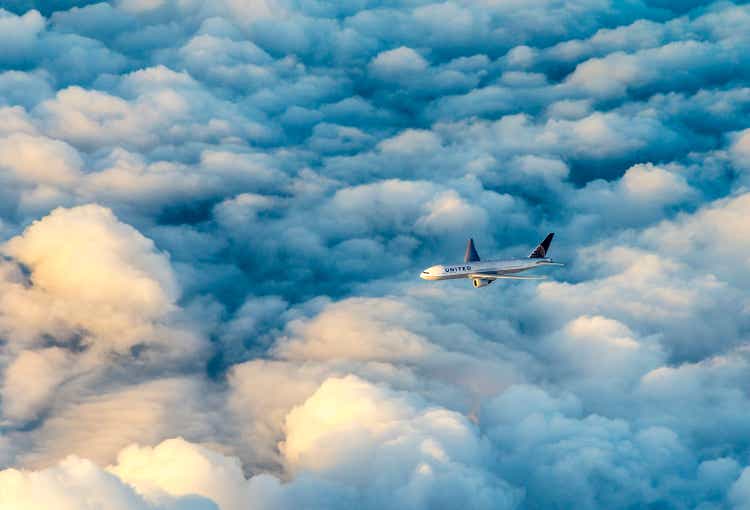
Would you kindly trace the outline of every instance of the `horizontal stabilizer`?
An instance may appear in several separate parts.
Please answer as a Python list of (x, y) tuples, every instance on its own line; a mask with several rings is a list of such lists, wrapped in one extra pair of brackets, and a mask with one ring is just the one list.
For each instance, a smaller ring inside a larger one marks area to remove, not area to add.
[(549, 233), (541, 243), (530, 253), (529, 258), (546, 258), (551, 243), (555, 233)]

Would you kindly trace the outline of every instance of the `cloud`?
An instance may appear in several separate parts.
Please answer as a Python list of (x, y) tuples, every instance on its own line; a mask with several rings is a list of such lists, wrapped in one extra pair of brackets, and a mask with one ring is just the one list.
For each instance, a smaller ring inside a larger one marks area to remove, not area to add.
[[(706, 355), (742, 342), (740, 333), (744, 328), (743, 312), (748, 304), (744, 294), (747, 282), (741, 269), (745, 263), (734, 255), (744, 251), (742, 212), (747, 201), (746, 193), (712, 203), (691, 214), (683, 214), (671, 221), (664, 221), (640, 232), (634, 238), (623, 235), (621, 240), (610, 240), (585, 251), (585, 258), (592, 257), (599, 261), (593, 269), (597, 274), (577, 284), (551, 282), (540, 285), (540, 296), (564, 302), (563, 306), (579, 313), (600, 313), (613, 318), (627, 318), (628, 323), (646, 326), (646, 330), (665, 334), (663, 341), (677, 358)], [(701, 323), (692, 322), (689, 317), (702, 316)], [(727, 320), (727, 310), (732, 310), (729, 315), (733, 320)], [(562, 291), (568, 299), (562, 300)]]
[(37, 137), (19, 133), (0, 140), (0, 149), (3, 155), (0, 165), (10, 171), (20, 180), (41, 185), (49, 184), (54, 185), (63, 185), (70, 184), (80, 177), (80, 171), (83, 163), (82, 159), (76, 150), (67, 144), (49, 138)]
[[(355, 300), (332, 308), (326, 313), (320, 315), (308, 322), (291, 322), (289, 326), (291, 330), (291, 337), (280, 345), (278, 353), (281, 357), (295, 359), (327, 359), (331, 357), (354, 359), (381, 360), (395, 359), (405, 361), (411, 359), (420, 359), (430, 355), (434, 348), (424, 339), (405, 329), (395, 329), (390, 321), (402, 308), (401, 303), (382, 300), (376, 302), (365, 300)], [(417, 313), (413, 316), (401, 316), (405, 322), (425, 322), (426, 318)], [(358, 338), (356, 343), (349, 342), (349, 338)]]
[[(179, 288), (167, 256), (155, 249), (153, 242), (128, 225), (121, 223), (108, 209), (91, 205), (68, 209), (57, 209), (1, 246), (7, 259), (2, 262), (3, 301), (0, 328), (7, 341), (4, 351), (8, 364), (2, 389), (4, 417), (23, 422), (34, 418), (49, 405), (63, 382), (91, 371), (108, 367), (112, 356), (140, 358), (140, 363), (189, 360), (207, 347), (203, 336), (180, 317), (181, 311), (177, 303)], [(31, 378), (38, 380), (33, 391), (17, 392)]]
[[(379, 487), (391, 494), (387, 505), (431, 508), (439, 502), (450, 506), (461, 501), (470, 501), (472, 506), (480, 508), (514, 507), (519, 494), (499, 480), (488, 477), (484, 471), (475, 467), (482, 465), (483, 447), (474, 434), (467, 419), (457, 414), (436, 409), (419, 410), (418, 404), (409, 402), (353, 377), (342, 379), (328, 379), (303, 405), (292, 410), (286, 420), (286, 437), (282, 450), (293, 471), (311, 470), (330, 480), (341, 481), (360, 487)], [(382, 499), (370, 489), (364, 493), (365, 504), (369, 506)], [(330, 449), (331, 441), (335, 438), (340, 448)], [(371, 460), (363, 463), (362, 455)]]
[(141, 497), (134, 488), (89, 461), (75, 457), (69, 457), (56, 466), (36, 472), (30, 472), (11, 470), (0, 472), (0, 485), (3, 489), (3, 506), (12, 510), (35, 507), (46, 507), (52, 505), (63, 510), (95, 507), (109, 510), (140, 509), (145, 510), (153, 508), (166, 509), (184, 508), (194, 510), (210, 510), (218, 508), (203, 498), (173, 498), (165, 497), (155, 506)]
[[(630, 379), (631, 383), (646, 372), (661, 365), (663, 358), (655, 338), (649, 339), (640, 339), (623, 323), (600, 316), (580, 316), (566, 324), (550, 341), (550, 352), (557, 351), (567, 359), (566, 366), (572, 368), (578, 377), (591, 377), (601, 384), (601, 379)], [(581, 357), (581, 352), (587, 352), (589, 356)]]
[(731, 486), (730, 498), (733, 504), (733, 508), (742, 509), (747, 506), (748, 484), (748, 480), (750, 477), (750, 472), (746, 468), (738, 480)]
[[(298, 502), (315, 502), (321, 489), (331, 495), (339, 493), (337, 506), (355, 502), (368, 508), (382, 505), (386, 494), (393, 499), (385, 503), (388, 507), (430, 508), (435, 504), (434, 497), (458, 498), (480, 508), (514, 507), (519, 497), (519, 492), (498, 479), (487, 475), (481, 468), (487, 457), (472, 425), (463, 416), (443, 410), (426, 407), (420, 402), (368, 383), (352, 376), (341, 378), (329, 378), (301, 405), (291, 410), (285, 420), (286, 438), (281, 450), (290, 467), (300, 475), (290, 484), (275, 488), (277, 492), (295, 493)], [(164, 491), (171, 495), (199, 494), (215, 500), (222, 509), (242, 508), (251, 500), (262, 506), (268, 505), (269, 493), (259, 489), (270, 481), (267, 475), (259, 475), (245, 481), (239, 462), (180, 440), (169, 440), (153, 448), (128, 447), (118, 455), (118, 463), (109, 469), (147, 495)], [(372, 477), (379, 478), (396, 466), (400, 476), (383, 476), (379, 482), (371, 485)], [(331, 448), (330, 435), (338, 436), (336, 448)], [(182, 475), (185, 466), (191, 466), (189, 478)], [(363, 455), (371, 460), (363, 466)]]
[(384, 140), (379, 143), (378, 148), (385, 153), (405, 154), (424, 153), (428, 154), (440, 148), (441, 143), (439, 137), (434, 133), (430, 131), (407, 130), (393, 137)]
[(50, 16), (51, 23), (57, 28), (63, 31), (80, 35), (94, 39), (106, 40), (126, 30), (135, 28), (135, 21), (133, 17), (107, 3), (95, 3), (79, 7), (75, 6), (68, 10), (59, 10)]
[[(698, 191), (691, 187), (684, 175), (684, 169), (678, 167), (666, 169), (649, 164), (638, 164), (629, 168), (620, 179), (613, 181), (598, 180), (589, 182), (585, 187), (573, 193), (570, 198), (575, 201), (575, 208), (593, 216), (606, 208), (607, 213), (598, 218), (602, 228), (612, 229), (625, 226), (647, 225), (664, 218), (665, 212), (695, 202), (698, 197)], [(589, 227), (594, 220), (589, 216)]]
[[(246, 507), (251, 501), (251, 487), (247, 482), (237, 459), (227, 457), (203, 447), (189, 443), (182, 439), (169, 439), (152, 448), (132, 445), (122, 450), (118, 455), (117, 463), (108, 470), (127, 483), (135, 487), (149, 500), (157, 500), (165, 495), (176, 496), (191, 494), (199, 495), (214, 501), (220, 510), (238, 510)], [(190, 473), (189, 477), (183, 476), (185, 472)]]
[[(483, 408), (482, 420), (487, 424), (489, 435), (498, 439), (501, 452), (502, 471), (510, 473), (529, 488), (527, 504), (544, 505), (567, 501), (589, 508), (608, 506), (624, 507), (635, 501), (648, 501), (658, 505), (684, 490), (689, 490), (694, 498), (703, 501), (713, 499), (709, 494), (716, 490), (726, 490), (727, 484), (736, 473), (736, 468), (730, 469), (728, 476), (706, 477), (696, 483), (692, 480), (686, 486), (672, 477), (686, 471), (706, 473), (711, 469), (708, 465), (699, 467), (689, 451), (676, 434), (668, 429), (655, 427), (633, 430), (627, 422), (595, 415), (582, 416), (577, 400), (567, 397), (553, 397), (538, 388), (519, 386), (513, 388)], [(617, 490), (602, 490), (603, 485)], [(525, 461), (531, 457), (537, 460), (532, 463)], [(603, 483), (591, 483), (596, 479)]]
[(739, 168), (743, 170), (750, 168), (750, 131), (744, 130), (738, 134), (731, 146), (731, 153), (734, 164)]
[(384, 80), (398, 82), (419, 74), (427, 69), (428, 65), (427, 61), (413, 49), (404, 46), (391, 50), (382, 52), (375, 57), (369, 65), (371, 72), (377, 77)]
[[(249, 503), (262, 508), (290, 508), (300, 503), (318, 506), (327, 500), (342, 508), (350, 504), (359, 504), (367, 508), (381, 506), (384, 496), (397, 496), (388, 505), (395, 508), (405, 504), (411, 507), (428, 508), (435, 504), (434, 497), (467, 499), (477, 508), (515, 507), (520, 493), (500, 480), (489, 477), (472, 466), (481, 460), (481, 448), (469, 423), (461, 416), (430, 409), (420, 412), (396, 396), (351, 377), (328, 382), (298, 410), (293, 411), (288, 422), (290, 427), (310, 409), (321, 420), (328, 398), (345, 397), (363, 398), (350, 416), (340, 416), (338, 423), (361, 418), (368, 412), (388, 420), (382, 430), (377, 421), (370, 422), (373, 429), (348, 430), (344, 443), (365, 441), (364, 445), (384, 450), (373, 461), (391, 463), (389, 454), (407, 450), (409, 444), (416, 442), (422, 452), (413, 458), (409, 455), (398, 466), (408, 478), (384, 478), (378, 486), (360, 495), (340, 483), (351, 480), (353, 474), (342, 472), (336, 474), (315, 465), (306, 477), (284, 485), (270, 475), (258, 475), (246, 479), (238, 460), (181, 439), (169, 439), (152, 448), (132, 445), (119, 452), (116, 463), (103, 470), (89, 461), (70, 456), (55, 466), (37, 471), (7, 470), (0, 472), (0, 483), (5, 501), (12, 508), (43, 504), (50, 498), (60, 497), (57, 503), (75, 508), (94, 502), (101, 508), (218, 508), (222, 510), (245, 509)], [(298, 452), (291, 445), (300, 446), (299, 430), (292, 429), (288, 448), (291, 462), (299, 463)], [(309, 448), (315, 445), (305, 442)]]
[[(700, 268), (717, 275), (723, 280), (744, 289), (750, 282), (742, 276), (747, 264), (747, 260), (736, 260), (736, 253), (744, 253), (748, 249), (746, 232), (748, 227), (743, 219), (750, 204), (750, 193), (741, 193), (707, 205), (692, 215), (684, 215), (671, 222), (665, 222), (643, 232), (643, 239), (647, 246), (656, 248), (662, 252), (671, 253), (683, 260), (689, 261), (692, 267)], [(698, 254), (698, 250), (705, 250), (702, 257)], [(729, 263), (730, 257), (735, 259), (734, 265)]]
[[(174, 307), (179, 291), (167, 257), (155, 250), (152, 242), (127, 225), (120, 223), (109, 210), (96, 206), (84, 206), (72, 209), (58, 209), (28, 228), (23, 235), (13, 238), (4, 245), (3, 252), (28, 268), (30, 287), (16, 287), (10, 282), (9, 289), (17, 288), (16, 300), (25, 297), (29, 312), (40, 305), (32, 306), (34, 300), (59, 300), (59, 306), (64, 306), (65, 313), (58, 318), (24, 320), (23, 315), (6, 317), (7, 328), (15, 331), (14, 337), (25, 337), (32, 342), (34, 337), (46, 331), (54, 334), (54, 322), (68, 323), (73, 328), (82, 326), (92, 332), (93, 338), (100, 338), (116, 349), (127, 348), (145, 336), (151, 322), (167, 315)], [(23, 307), (16, 305), (5, 310), (17, 310), (21, 315)], [(26, 329), (28, 333), (20, 335), (20, 331)]]
[(2, 64), (13, 64), (22, 62), (24, 58), (30, 57), (34, 50), (38, 35), (44, 30), (45, 25), (45, 21), (38, 11), (32, 9), (19, 17), (5, 10), (0, 10), (0, 33), (3, 34), (0, 43), (7, 50), (3, 52)]
[(198, 442), (214, 443), (221, 436), (225, 442), (237, 442), (230, 427), (225, 427), (220, 416), (223, 400), (208, 381), (201, 377), (179, 376), (167, 377), (162, 373), (144, 375), (144, 370), (136, 365), (106, 372), (80, 374), (76, 380), (68, 381), (54, 393), (55, 400), (46, 412), (43, 424), (32, 431), (12, 430), (8, 433), (17, 443), (26, 445), (21, 452), (12, 452), (18, 465), (37, 469), (48, 466), (71, 455), (78, 455), (102, 465), (114, 462), (119, 451), (132, 443), (156, 444), (177, 434)]
[[(304, 305), (284, 311), (285, 330), (279, 334), (271, 323), (267, 333), (275, 343), (268, 350), (275, 357), (270, 360), (252, 360), (234, 365), (230, 371), (231, 397), (229, 407), (247, 423), (253, 423), (242, 432), (253, 453), (247, 458), (279, 464), (281, 460), (274, 451), (275, 445), (281, 440), (285, 415), (295, 406), (301, 405), (329, 377), (342, 377), (352, 373), (368, 381), (378, 381), (399, 390), (415, 394), (430, 402), (439, 403), (449, 409), (461, 409), (468, 414), (475, 410), (478, 400), (524, 378), (515, 365), (527, 363), (527, 359), (498, 345), (485, 345), (480, 339), (483, 333), (460, 321), (431, 312), (431, 306), (416, 299), (395, 296), (390, 298), (354, 298), (332, 303), (318, 302)], [(500, 322), (487, 324), (488, 330), (508, 332), (508, 326)], [(439, 302), (450, 297), (440, 296)]]
[[(70, 371), (74, 358), (71, 354), (60, 348), (53, 347), (36, 351), (32, 350), (22, 351), (14, 361), (7, 368), (4, 375), (4, 381), (1, 393), (3, 397), (3, 414), (8, 418), (14, 420), (28, 420), (36, 416), (40, 411), (48, 406), (56, 388), (65, 378), (65, 374)], [(28, 380), (33, 380), (35, 384), (28, 388)]]
[(0, 100), (10, 105), (19, 105), (30, 108), (53, 95), (52, 89), (48, 81), (50, 77), (43, 73), (31, 73), (11, 70), (0, 73)]

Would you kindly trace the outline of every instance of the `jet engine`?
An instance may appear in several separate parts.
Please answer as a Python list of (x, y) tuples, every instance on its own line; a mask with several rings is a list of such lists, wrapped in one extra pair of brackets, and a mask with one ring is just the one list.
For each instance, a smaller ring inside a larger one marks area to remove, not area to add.
[(473, 281), (473, 287), (478, 288), (486, 286), (492, 283), (492, 280), (479, 278), (474, 278)]

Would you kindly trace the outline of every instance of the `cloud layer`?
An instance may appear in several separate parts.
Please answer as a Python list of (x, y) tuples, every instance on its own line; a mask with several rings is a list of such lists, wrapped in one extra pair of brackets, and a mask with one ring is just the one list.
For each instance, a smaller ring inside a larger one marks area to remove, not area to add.
[[(13, 0), (0, 9), (0, 442), (0, 508), (22, 510), (35, 507), (184, 510), (259, 508), (746, 508), (750, 491), (748, 387), (750, 315), (750, 62), (749, 7), (741, 2), (591, 1), (431, 1), (167, 0), (54, 3)], [(523, 255), (549, 230), (557, 233), (551, 254), (567, 264), (544, 282), (503, 282), (476, 291), (464, 282), (426, 283), (415, 277), (423, 267), (459, 258), (467, 237), (473, 237), (483, 258)]]

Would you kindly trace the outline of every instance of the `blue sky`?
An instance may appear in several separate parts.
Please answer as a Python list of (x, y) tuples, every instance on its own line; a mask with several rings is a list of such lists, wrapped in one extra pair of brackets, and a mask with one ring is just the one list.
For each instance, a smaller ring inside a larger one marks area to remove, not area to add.
[[(4, 508), (227, 510), (243, 508), (599, 508), (750, 509), (749, 371), (750, 297), (750, 8), (742, 3), (586, 0), (374, 1), (280, 0), (124, 0), (108, 3), (9, 1), (0, 10), (0, 464), (0, 505)], [(550, 254), (567, 263), (544, 282), (502, 282), (479, 290), (462, 281), (430, 283), (417, 279), (420, 270), (435, 263), (460, 259), (468, 236), (484, 258), (524, 255), (549, 231), (557, 232)]]

